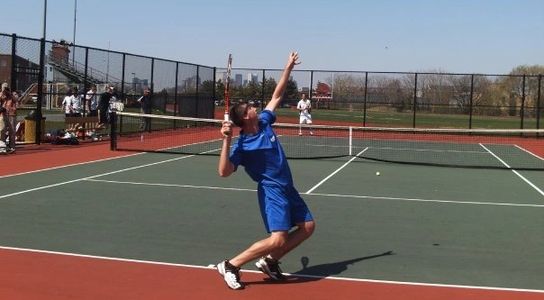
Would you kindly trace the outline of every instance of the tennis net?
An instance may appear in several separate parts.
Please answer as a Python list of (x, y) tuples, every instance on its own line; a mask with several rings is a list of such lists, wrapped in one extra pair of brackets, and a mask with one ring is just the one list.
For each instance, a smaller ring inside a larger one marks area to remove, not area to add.
[[(313, 125), (310, 127), (303, 125), (301, 136), (298, 124), (275, 123), (274, 129), (288, 158), (295, 159), (322, 159), (355, 156), (362, 161), (369, 160), (398, 163), (456, 167), (531, 170), (544, 170), (544, 130), (510, 130), (474, 129), (470, 130), (450, 129), (388, 128), (345, 126)], [(118, 111), (115, 124), (112, 128), (112, 149), (127, 151), (172, 153), (195, 155), (219, 155), (222, 143), (220, 131), (222, 120), (192, 118), (157, 115), (147, 115)], [(142, 130), (146, 118), (151, 124), (151, 131)], [(233, 142), (234, 144), (239, 131), (236, 127)]]

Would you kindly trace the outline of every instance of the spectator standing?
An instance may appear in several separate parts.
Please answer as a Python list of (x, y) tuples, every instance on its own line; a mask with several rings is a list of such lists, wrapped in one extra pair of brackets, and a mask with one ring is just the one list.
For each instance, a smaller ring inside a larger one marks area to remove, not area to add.
[(12, 94), (12, 100), (11, 104), (7, 109), (7, 110), (9, 121), (13, 129), (16, 130), (17, 126), (17, 109), (19, 105), (19, 94), (17, 91), (13, 91)]
[(108, 86), (110, 87), (107, 87), (105, 92), (101, 95), (98, 103), (99, 125), (99, 126), (103, 127), (107, 124), (109, 123), (108, 118), (108, 114), (110, 102), (113, 96), (114, 88), (113, 86)]
[(75, 117), (81, 117), (82, 99), (82, 94), (79, 93), (77, 87), (74, 87), (73, 89), (72, 102), (72, 116)]
[(0, 97), (0, 101), (2, 108), (4, 127), (1, 133), (1, 139), (7, 146), (6, 153), (14, 153), (15, 151), (16, 140), (15, 136), (16, 114), (16, 109), (17, 105), (13, 98), (13, 96), (9, 87), (2, 87), (2, 91)]
[(89, 110), (89, 116), (98, 116), (98, 101), (96, 93), (96, 86), (93, 85), (86, 95), (86, 100)]
[(68, 90), (61, 104), (63, 109), (65, 113), (65, 117), (71, 117), (73, 112), (72, 105), (73, 97), (72, 90)]
[(0, 154), (5, 154), (7, 153), (7, 149), (5, 141), (6, 137), (6, 131), (7, 117), (5, 117), (6, 113), (6, 109), (2, 107), (2, 101), (0, 98)]

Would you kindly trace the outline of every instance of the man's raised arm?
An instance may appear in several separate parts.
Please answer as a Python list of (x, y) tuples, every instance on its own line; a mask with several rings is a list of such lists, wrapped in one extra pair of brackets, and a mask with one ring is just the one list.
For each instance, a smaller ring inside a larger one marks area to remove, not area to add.
[(293, 70), (294, 66), (300, 64), (298, 61), (299, 57), (297, 52), (292, 52), (289, 57), (287, 64), (277, 85), (270, 101), (264, 109), (274, 111), (281, 101), (284, 93), (292, 70)]

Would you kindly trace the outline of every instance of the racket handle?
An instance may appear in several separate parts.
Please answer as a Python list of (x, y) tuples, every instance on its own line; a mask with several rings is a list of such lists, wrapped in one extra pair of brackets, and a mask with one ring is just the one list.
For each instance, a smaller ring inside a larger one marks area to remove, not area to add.
[(230, 121), (229, 114), (230, 113), (225, 112), (224, 116), (224, 120), (226, 121)]

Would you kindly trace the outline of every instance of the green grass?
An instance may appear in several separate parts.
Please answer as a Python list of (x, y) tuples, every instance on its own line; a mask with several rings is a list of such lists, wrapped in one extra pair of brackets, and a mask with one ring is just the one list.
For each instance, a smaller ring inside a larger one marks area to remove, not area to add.
[[(458, 114), (436, 114), (420, 112), (416, 112), (416, 128), (448, 128), (469, 129), (469, 116)], [(411, 128), (413, 125), (413, 112), (407, 112), (385, 111), (383, 110), (367, 110), (366, 125), (374, 127), (407, 127)], [(316, 123), (322, 121), (344, 123), (357, 123), (363, 125), (363, 114), (362, 110), (352, 110), (312, 109), (312, 116)], [(519, 116), (513, 117), (506, 116), (500, 117), (496, 117), (477, 115), (473, 115), (472, 120), (472, 128), (499, 129), (519, 129), (521, 125), (521, 121)], [(276, 112), (278, 116), (285, 117), (298, 118), (298, 112), (290, 108), (279, 108)], [(46, 120), (46, 129), (65, 128), (64, 121)], [(524, 129), (536, 129), (536, 118), (525, 118), (524, 123)], [(44, 114), (62, 115), (64, 113), (59, 110), (43, 110)], [(135, 112), (139, 112), (139, 109), (129, 108), (125, 111)], [(544, 124), (540, 125), (542, 129)], [(156, 113), (161, 114), (158, 110)], [(540, 122), (544, 123), (544, 119)]]
[[(420, 112), (416, 112), (416, 127), (421, 128), (450, 128), (469, 129), (469, 115), (453, 114), (436, 114)], [(378, 111), (372, 110), (368, 110), (366, 120), (367, 126), (385, 127), (413, 127), (413, 112)], [(315, 122), (319, 123), (320, 120), (355, 123), (363, 124), (363, 111), (315, 109), (312, 112), (312, 116)], [(513, 117), (496, 117), (477, 115), (473, 115), (472, 120), (472, 128), (501, 129), (520, 129), (521, 120), (519, 116)], [(286, 108), (281, 108), (277, 110), (277, 116), (298, 117), (298, 112), (292, 109)], [(536, 118), (526, 118), (524, 121), (524, 128), (529, 129), (536, 129)]]

